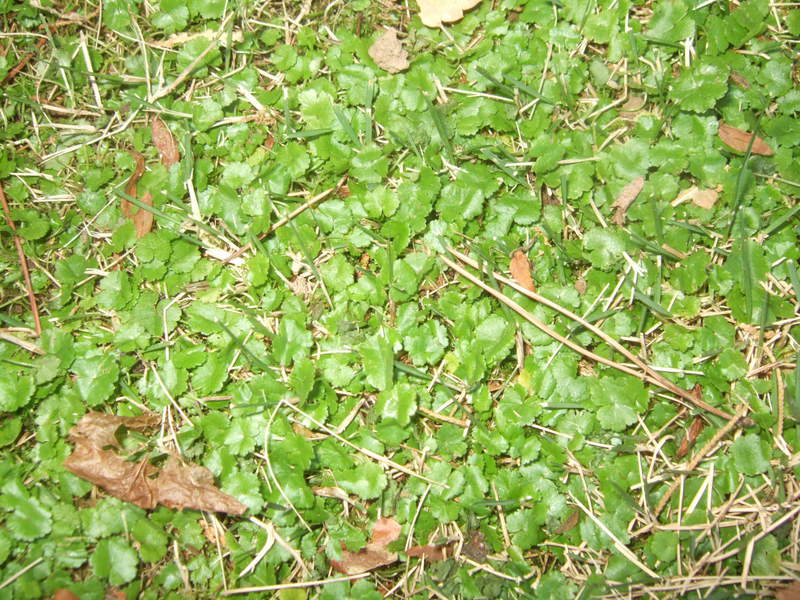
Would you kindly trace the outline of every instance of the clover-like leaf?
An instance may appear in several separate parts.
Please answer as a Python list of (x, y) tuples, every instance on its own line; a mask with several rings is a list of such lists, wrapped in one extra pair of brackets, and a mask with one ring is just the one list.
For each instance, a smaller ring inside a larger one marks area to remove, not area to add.
[(717, 102), (727, 92), (728, 84), (729, 68), (719, 61), (708, 59), (701, 59), (694, 62), (690, 68), (683, 71), (674, 83), (670, 93), (671, 97), (681, 109), (693, 112), (704, 112), (714, 107)]

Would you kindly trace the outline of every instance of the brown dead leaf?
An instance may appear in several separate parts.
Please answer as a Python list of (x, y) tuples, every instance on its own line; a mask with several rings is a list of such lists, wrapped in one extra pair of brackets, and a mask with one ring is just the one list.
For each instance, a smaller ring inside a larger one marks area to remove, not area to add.
[(588, 288), (587, 282), (581, 275), (575, 282), (574, 286), (577, 292), (581, 295), (585, 293)]
[(317, 439), (321, 436), (308, 428), (299, 423), (295, 422), (292, 424), (292, 428), (295, 433), (307, 439)]
[(629, 207), (635, 200), (643, 188), (645, 180), (643, 176), (639, 176), (624, 187), (616, 199), (612, 206), (616, 210), (611, 220), (615, 224), (621, 227), (625, 224), (626, 214)]
[(425, 558), (428, 562), (436, 562), (444, 560), (453, 556), (453, 552), (455, 544), (454, 540), (446, 543), (433, 545), (416, 546), (410, 547), (406, 553), (409, 557)]
[(160, 469), (145, 459), (134, 463), (116, 451), (121, 449), (117, 436), (121, 428), (145, 431), (152, 428), (160, 422), (160, 416), (151, 414), (140, 417), (122, 417), (94, 412), (89, 412), (70, 431), (69, 436), (75, 447), (72, 453), (64, 462), (64, 466), (74, 474), (91, 482), (116, 497), (146, 509), (154, 508), (159, 503), (172, 508), (188, 508), (242, 514), (246, 511), (247, 507), (214, 486), (212, 473), (204, 467), (192, 464), (183, 465), (175, 456), (170, 456), (164, 466)]
[[(727, 145), (733, 149), (740, 152), (746, 152), (753, 134), (747, 132), (720, 121), (718, 134), (721, 140)], [(760, 155), (769, 156), (774, 155), (773, 151), (762, 138), (755, 136), (752, 146), (751, 153)]]
[(396, 30), (388, 27), (385, 32), (373, 43), (368, 50), (368, 54), (376, 63), (381, 68), (392, 74), (406, 70), (410, 64), (408, 60), (408, 54), (402, 46), (402, 42), (398, 39)]
[(117, 431), (122, 427), (131, 430), (142, 432), (154, 428), (160, 423), (161, 417), (156, 413), (150, 413), (136, 417), (115, 416), (97, 412), (89, 412), (74, 426), (70, 432), (71, 439), (89, 440), (100, 449), (113, 448), (120, 448), (119, 442), (116, 436)]
[[(137, 238), (141, 238), (152, 230), (154, 219), (153, 212), (140, 208), (133, 217), (134, 228), (135, 228)], [(139, 200), (144, 204), (152, 207), (152, 197), (150, 192), (146, 192)]]
[(696, 186), (692, 186), (681, 192), (671, 203), (671, 206), (675, 207), (687, 201), (691, 201), (694, 205), (707, 210), (711, 210), (716, 202), (719, 192), (717, 189), (701, 189)]
[(580, 509), (576, 508), (554, 531), (554, 534), (562, 534), (572, 529), (578, 525), (581, 513)]
[(682, 441), (677, 452), (676, 457), (679, 459), (683, 458), (687, 454), (694, 444), (697, 438), (704, 429), (704, 421), (699, 416), (695, 416), (689, 429), (686, 435)]
[(691, 200), (693, 204), (701, 208), (708, 210), (712, 209), (718, 197), (718, 191), (714, 189), (708, 189), (704, 190), (698, 190), (697, 194), (694, 195)]
[(52, 600), (80, 600), (78, 596), (72, 592), (64, 588), (62, 588), (55, 591), (52, 597)]
[(159, 152), (162, 163), (167, 169), (180, 161), (180, 155), (178, 146), (172, 133), (166, 124), (158, 117), (154, 117), (151, 124), (152, 142)]
[(333, 486), (319, 486), (317, 487), (312, 487), (313, 493), (318, 496), (336, 499), (346, 502), (346, 503), (351, 501), (346, 491), (341, 488)]
[(464, 12), (472, 8), (478, 4), (481, 0), (417, 0), (420, 10), (420, 17), (424, 25), (435, 28), (440, 26), (444, 23), (452, 23), (460, 20), (464, 17)]
[(776, 600), (800, 600), (800, 581), (796, 581), (782, 588), (781, 588), (776, 591)]
[[(134, 157), (136, 165), (133, 173), (129, 178), (125, 188), (125, 192), (127, 195), (135, 198), (137, 195), (137, 185), (138, 181), (144, 172), (144, 157), (139, 153), (131, 150), (130, 154)], [(121, 202), (121, 209), (122, 213), (125, 217), (130, 218), (133, 216), (131, 203), (127, 199), (123, 198)]]
[(744, 76), (739, 73), (735, 71), (731, 71), (729, 78), (734, 83), (742, 88), (749, 89), (751, 86), (748, 80)]
[(341, 560), (330, 560), (331, 564), (335, 570), (347, 575), (353, 575), (366, 572), (384, 566), (391, 564), (397, 560), (397, 554), (387, 550), (386, 546), (391, 542), (397, 539), (400, 535), (401, 527), (394, 519), (384, 517), (375, 522), (370, 542), (358, 552), (351, 552), (343, 549)]
[(479, 563), (483, 563), (488, 555), (488, 549), (485, 543), (485, 537), (483, 533), (479, 531), (473, 531), (466, 543), (462, 547), (462, 554)]
[(640, 96), (633, 94), (631, 94), (626, 102), (620, 107), (622, 111), (629, 112), (636, 112), (642, 109), (645, 105), (647, 100), (645, 96)]
[(116, 587), (107, 588), (104, 596), (104, 600), (127, 600), (127, 594), (122, 590)]
[[(139, 207), (135, 214), (132, 211), (132, 204), (124, 197), (121, 202), (121, 210), (124, 216), (133, 220), (135, 230), (138, 238), (142, 237), (151, 231), (153, 223), (153, 213)], [(145, 169), (143, 156), (139, 152), (131, 151), (130, 154), (134, 157), (136, 164), (134, 171), (126, 185), (125, 192), (129, 197), (137, 198), (137, 184)], [(149, 192), (146, 192), (140, 200), (144, 204), (152, 207), (152, 198)]]
[(515, 282), (522, 287), (532, 292), (536, 291), (531, 275), (531, 264), (526, 254), (520, 250), (516, 250), (512, 255), (510, 263), (510, 272)]

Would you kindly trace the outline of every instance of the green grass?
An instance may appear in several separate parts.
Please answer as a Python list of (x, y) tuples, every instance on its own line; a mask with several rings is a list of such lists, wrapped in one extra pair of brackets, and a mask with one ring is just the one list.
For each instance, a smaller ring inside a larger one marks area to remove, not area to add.
[[(224, 593), (281, 598), (765, 598), (797, 578), (800, 442), (798, 190), (800, 186), (800, 90), (795, 60), (800, 11), (786, 3), (747, 2), (483, 0), (460, 21), (435, 30), (421, 25), (415, 2), (265, 2), (203, 0), (51, 5), (0, 0), (0, 182), (7, 205), (0, 238), (0, 598), (40, 598), (65, 589), (86, 600), (117, 591), (129, 598), (218, 598)], [(89, 410), (127, 417), (156, 412), (161, 426), (150, 432), (117, 430), (121, 455), (162, 467), (168, 453), (209, 468), (217, 487), (248, 507), (244, 516), (162, 507), (146, 511), (76, 476), (63, 466), (76, 444), (68, 433)], [(374, 63), (367, 50), (387, 25), (397, 29), (412, 64), (392, 76)], [(528, 294), (507, 279), (511, 254), (521, 247), (531, 261), (536, 293)], [(774, 154), (729, 146), (717, 136), (720, 122), (759, 136)], [(150, 131), (159, 116), (179, 146), (180, 162), (165, 167)], [(120, 207), (123, 199), (154, 216), (153, 230), (141, 237)], [(645, 184), (616, 226), (614, 201), (639, 176)], [(372, 568), (348, 582), (333, 566), (352, 566), (363, 548)], [(146, 159), (135, 197), (128, 193), (135, 151)], [(400, 531), (392, 541), (369, 544), (376, 525)]]

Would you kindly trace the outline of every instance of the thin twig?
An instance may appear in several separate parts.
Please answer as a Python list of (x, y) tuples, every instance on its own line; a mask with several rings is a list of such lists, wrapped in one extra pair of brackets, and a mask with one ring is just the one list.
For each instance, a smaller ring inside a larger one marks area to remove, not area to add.
[(19, 346), (31, 353), (40, 355), (44, 355), (45, 351), (35, 343), (24, 340), (6, 331), (0, 330), (0, 340), (2, 340)]
[(634, 553), (618, 539), (616, 535), (599, 519), (585, 506), (576, 498), (570, 494), (575, 505), (583, 511), (597, 527), (611, 539), (616, 549), (626, 558), (646, 574), (655, 579), (662, 579), (662, 577), (653, 571), (638, 559)]
[(0, 184), (0, 200), (7, 224), (13, 233), (14, 244), (15, 244), (24, 280), (34, 322), (35, 334), (37, 337), (41, 335), (41, 325), (38, 307), (33, 289), (27, 261), (22, 244), (21, 238), (17, 233), (16, 227), (12, 219), (2, 184)]
[(368, 449), (357, 446), (328, 427), (289, 402), (280, 401), (286, 406), (310, 421), (315, 425), (344, 444), (358, 451), (379, 463), (384, 464), (408, 475), (422, 480), (428, 483), (448, 489), (449, 485), (428, 478), (409, 469), (387, 458)]
[(45, 558), (40, 557), (29, 564), (9, 577), (4, 581), (0, 583), (0, 589), (4, 588), (12, 583), (27, 572), (35, 567), (42, 562)]
[[(725, 419), (731, 419), (730, 414), (706, 403), (693, 393), (678, 386), (661, 375), (613, 338), (594, 325), (562, 306), (546, 298), (519, 285), (515, 282), (497, 273), (491, 275), (497, 280), (521, 293), (532, 300), (551, 308), (573, 320), (599, 337), (641, 369), (643, 373), (619, 363), (597, 355), (557, 333), (505, 295), (490, 287), (445, 256), (441, 256), (443, 262), (511, 308), (548, 335), (586, 357), (626, 373), (631, 374), (656, 385), (681, 397), (699, 408)], [(448, 248), (449, 252), (465, 263), (477, 269), (485, 271), (478, 262), (452, 248)]]
[[(258, 236), (258, 240), (262, 240), (279, 228), (285, 225), (294, 218), (308, 209), (319, 203), (326, 198), (333, 192), (341, 187), (346, 179), (344, 176), (335, 186), (318, 194), (279, 220), (266, 231)], [(225, 263), (231, 262), (252, 248), (252, 243), (248, 243), (229, 255), (222, 261)]]
[[(687, 465), (685, 472), (688, 473), (696, 469), (699, 464), (714, 448), (726, 435), (736, 428), (741, 420), (747, 412), (748, 408), (747, 404), (743, 403), (736, 412), (725, 425), (721, 427), (711, 439), (695, 454)], [(680, 485), (682, 477), (680, 477), (675, 480), (659, 502), (654, 511), (654, 517), (657, 518)]]
[(198, 66), (208, 53), (217, 48), (217, 43), (226, 32), (226, 27), (233, 15), (231, 12), (221, 23), (216, 36), (210, 40), (208, 45), (171, 83), (155, 92), (150, 95), (147, 100), (149, 103), (153, 103), (171, 93), (184, 82)]
[(364, 573), (356, 575), (320, 580), (260, 586), (237, 588), (227, 590), (220, 593), (221, 596), (228, 596), (232, 595), (289, 589), (304, 588), (322, 586), (332, 583), (347, 582), (367, 577), (371, 573)]

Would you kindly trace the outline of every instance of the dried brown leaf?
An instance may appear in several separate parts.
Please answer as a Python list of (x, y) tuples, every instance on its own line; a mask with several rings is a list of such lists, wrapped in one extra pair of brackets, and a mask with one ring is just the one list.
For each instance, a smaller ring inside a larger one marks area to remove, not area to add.
[[(718, 134), (721, 140), (727, 145), (733, 149), (740, 152), (746, 152), (751, 140), (754, 136), (750, 133), (729, 125), (721, 121), (720, 123)], [(774, 155), (773, 151), (762, 138), (755, 136), (752, 145), (751, 153), (760, 155), (769, 156)]]
[(618, 226), (623, 226), (625, 222), (627, 210), (637, 197), (643, 188), (645, 180), (643, 176), (639, 176), (624, 187), (611, 207), (616, 209), (611, 221)]
[(247, 507), (215, 487), (212, 473), (205, 467), (194, 464), (183, 465), (175, 456), (170, 456), (155, 481), (158, 502), (168, 507), (181, 509), (188, 508), (240, 515), (246, 511)]
[(673, 207), (690, 200), (694, 205), (707, 210), (711, 210), (716, 202), (720, 191), (713, 189), (701, 189), (696, 186), (691, 186), (679, 194), (671, 203)]
[(178, 146), (172, 133), (166, 124), (158, 117), (154, 117), (151, 124), (152, 142), (159, 152), (162, 163), (167, 169), (180, 161), (180, 155)]
[(646, 97), (633, 94), (631, 94), (628, 99), (620, 108), (624, 111), (631, 112), (635, 112), (641, 110), (645, 106), (646, 102)]
[(418, 546), (414, 546), (408, 549), (406, 553), (409, 557), (425, 558), (428, 562), (435, 562), (444, 560), (452, 556), (455, 542), (450, 542), (442, 544)]
[(101, 449), (105, 449), (109, 447), (120, 448), (116, 435), (117, 431), (122, 427), (127, 429), (141, 432), (151, 429), (159, 424), (161, 417), (156, 413), (149, 413), (136, 417), (116, 416), (93, 411), (84, 415), (80, 421), (69, 432), (70, 439), (74, 442), (85, 441), (94, 445)]
[(580, 509), (576, 508), (554, 531), (555, 534), (562, 534), (572, 529), (578, 525), (581, 513)]
[(146, 509), (155, 508), (157, 501), (150, 477), (156, 472), (155, 467), (145, 460), (138, 462), (129, 462), (112, 450), (102, 450), (84, 439), (75, 443), (75, 447), (72, 453), (64, 462), (64, 466), (74, 474), (102, 488), (111, 495)]
[(336, 499), (346, 502), (350, 502), (350, 499), (346, 491), (341, 488), (333, 486), (320, 486), (312, 488), (313, 493), (318, 496)]
[(118, 588), (114, 587), (108, 587), (104, 596), (104, 600), (127, 600), (127, 594), (122, 590)]
[(699, 416), (695, 416), (689, 429), (686, 435), (682, 441), (677, 452), (676, 457), (679, 459), (683, 458), (693, 446), (697, 438), (703, 430), (705, 425), (703, 420)]
[[(132, 218), (137, 238), (141, 238), (152, 230), (154, 219), (152, 212), (143, 208), (140, 208)], [(150, 192), (145, 192), (140, 201), (147, 206), (152, 206), (152, 197)]]
[(464, 17), (464, 12), (472, 8), (478, 4), (481, 0), (417, 0), (420, 10), (420, 17), (424, 25), (431, 27), (439, 27), (444, 23), (452, 23), (460, 20)]
[[(136, 164), (134, 171), (128, 180), (125, 189), (126, 194), (134, 198), (137, 196), (137, 185), (138, 181), (144, 172), (144, 157), (139, 153), (131, 150), (130, 154), (134, 157)], [(127, 199), (123, 198), (121, 202), (121, 210), (123, 215), (128, 218), (132, 218), (131, 204)]]
[(392, 518), (379, 518), (374, 527), (370, 542), (358, 552), (353, 552), (346, 550), (342, 550), (342, 560), (330, 560), (333, 568), (341, 573), (348, 575), (353, 575), (366, 572), (384, 566), (391, 564), (397, 560), (397, 554), (387, 550), (386, 546), (400, 536), (401, 526)]
[(731, 71), (730, 76), (730, 80), (737, 85), (748, 90), (751, 86), (749, 82), (744, 76), (739, 73), (735, 71)]
[(116, 497), (146, 509), (154, 508), (159, 503), (171, 507), (225, 512), (238, 515), (246, 512), (246, 506), (216, 488), (213, 483), (213, 475), (205, 468), (194, 464), (184, 465), (174, 456), (169, 457), (163, 468), (159, 469), (145, 459), (134, 463), (115, 451), (121, 448), (116, 436), (121, 427), (139, 431), (145, 431), (157, 425), (160, 419), (157, 415), (147, 415), (140, 417), (122, 417), (94, 412), (89, 412), (69, 431), (70, 439), (75, 445), (73, 452), (64, 462), (64, 466), (74, 474), (91, 482)]
[(52, 600), (80, 600), (78, 596), (69, 590), (64, 588), (62, 588), (55, 591), (52, 597)]
[(469, 558), (479, 563), (483, 563), (488, 555), (488, 549), (485, 542), (485, 537), (481, 531), (474, 531), (469, 537), (466, 543), (462, 547), (461, 552)]
[(535, 292), (536, 290), (531, 275), (531, 264), (526, 254), (520, 250), (516, 250), (512, 255), (509, 269), (512, 277), (517, 284), (530, 291)]
[(776, 591), (776, 600), (800, 600), (800, 581), (796, 581), (782, 588), (781, 588)]
[(402, 42), (398, 39), (396, 30), (389, 28), (372, 44), (368, 50), (369, 55), (379, 67), (390, 73), (397, 73), (405, 70), (409, 67), (408, 54), (402, 46)]
[[(153, 221), (153, 215), (150, 211), (140, 208), (134, 213), (132, 210), (132, 204), (124, 197), (121, 202), (121, 211), (124, 216), (133, 220), (137, 238), (141, 238), (152, 230)], [(145, 170), (144, 158), (139, 152), (131, 151), (130, 154), (134, 157), (136, 164), (135, 168), (126, 185), (125, 190), (126, 195), (136, 199), (137, 195), (137, 186), (138, 182)], [(143, 203), (152, 206), (152, 198), (149, 192), (146, 192), (140, 200)]]

